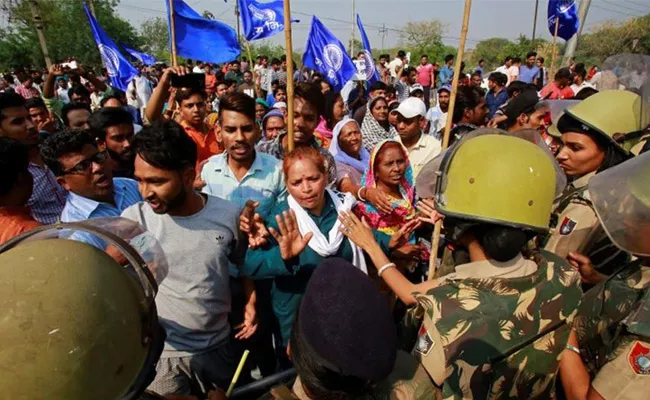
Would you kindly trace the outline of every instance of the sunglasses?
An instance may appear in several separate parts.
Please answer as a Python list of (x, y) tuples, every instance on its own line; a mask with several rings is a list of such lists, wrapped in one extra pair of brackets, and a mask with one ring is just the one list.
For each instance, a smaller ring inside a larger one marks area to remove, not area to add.
[(96, 153), (92, 156), (85, 159), (81, 161), (74, 166), (69, 169), (63, 171), (63, 175), (74, 174), (86, 174), (90, 172), (92, 168), (92, 163), (98, 164), (102, 164), (109, 157), (106, 151)]

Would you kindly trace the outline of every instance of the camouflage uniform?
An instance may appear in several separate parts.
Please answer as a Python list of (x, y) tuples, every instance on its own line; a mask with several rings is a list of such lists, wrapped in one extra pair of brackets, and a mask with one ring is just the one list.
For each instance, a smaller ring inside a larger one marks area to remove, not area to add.
[[(579, 274), (559, 257), (545, 252), (536, 272), (520, 277), (503, 277), (462, 278), (451, 274), (440, 280), (441, 285), (424, 294), (415, 295), (419, 304), (410, 310), (401, 333), (403, 338), (412, 345), (415, 331), (418, 336), (414, 352), (437, 384), (442, 385), (443, 399), (502, 398), (548, 398), (552, 396), (559, 359), (568, 339), (569, 329), (563, 322), (571, 318), (577, 308), (581, 295)], [(522, 263), (524, 258), (520, 257), (507, 263)]]
[[(368, 399), (377, 400), (435, 400), (442, 399), (439, 389), (434, 386), (426, 372), (418, 362), (409, 354), (399, 350), (394, 369), (385, 381), (379, 383), (370, 395), (358, 400)], [(269, 393), (260, 399), (295, 400), (308, 400), (310, 399), (303, 389), (298, 378), (293, 386), (293, 392), (285, 386), (274, 387)]]

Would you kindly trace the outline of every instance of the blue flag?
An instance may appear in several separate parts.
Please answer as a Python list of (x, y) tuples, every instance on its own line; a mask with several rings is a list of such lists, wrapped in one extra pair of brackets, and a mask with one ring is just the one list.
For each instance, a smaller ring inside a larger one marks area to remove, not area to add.
[[(204, 18), (197, 13), (181, 0), (173, 0), (175, 28), (176, 46), (178, 55), (192, 59), (206, 62), (221, 63), (234, 60), (240, 55), (240, 49), (235, 30), (224, 23)], [(166, 1), (170, 34), (170, 49), (171, 47), (171, 22), (169, 8), (169, 2)]]
[(284, 30), (284, 17), (283, 0), (274, 0), (270, 2), (261, 3), (255, 0), (238, 0), (239, 6), (245, 36), (246, 40), (250, 41), (269, 37), (281, 32)]
[(551, 35), (555, 35), (555, 29), (556, 19), (559, 19), (558, 36), (565, 40), (569, 40), (578, 30), (580, 22), (577, 15), (577, 9), (575, 0), (549, 0), (548, 7), (548, 24)]
[(357, 70), (350, 57), (345, 50), (344, 46), (320, 21), (316, 16), (313, 16), (312, 23), (308, 37), (305, 52), (303, 56), (303, 64), (310, 68), (317, 70), (325, 75), (336, 91), (340, 91), (348, 80), (354, 76)]
[(106, 34), (89, 11), (87, 6), (84, 2), (84, 8), (90, 24), (94, 39), (98, 47), (103, 64), (106, 69), (113, 87), (125, 91), (129, 83), (138, 72), (120, 52), (116, 45)]
[(380, 80), (380, 78), (375, 66), (370, 44), (364, 28), (361, 21), (359, 14), (357, 14), (357, 23), (362, 41), (364, 49), (365, 73), (366, 78), (370, 84)]
[(156, 63), (156, 59), (152, 56), (148, 54), (141, 52), (129, 47), (120, 41), (120, 44), (125, 51), (130, 55), (141, 63), (148, 66), (152, 66)]

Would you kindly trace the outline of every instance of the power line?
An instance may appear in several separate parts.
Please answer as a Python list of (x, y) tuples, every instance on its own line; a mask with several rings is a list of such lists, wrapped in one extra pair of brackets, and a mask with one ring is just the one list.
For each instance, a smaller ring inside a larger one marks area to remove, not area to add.
[(628, 12), (621, 11), (613, 9), (611, 9), (595, 4), (592, 3), (591, 6), (592, 7), (605, 11), (609, 12), (618, 13), (618, 14), (633, 17), (640, 17), (637, 15), (628, 13)]
[(644, 11), (621, 4), (622, 2), (615, 3), (611, 1), (605, 0), (600, 0), (604, 3), (611, 5), (615, 7), (622, 7), (625, 9), (642, 14), (648, 13), (646, 12), (648, 11)]
[(644, 7), (648, 7), (648, 4), (639, 3), (634, 1), (628, 0), (626, 0), (626, 2), (639, 6)]

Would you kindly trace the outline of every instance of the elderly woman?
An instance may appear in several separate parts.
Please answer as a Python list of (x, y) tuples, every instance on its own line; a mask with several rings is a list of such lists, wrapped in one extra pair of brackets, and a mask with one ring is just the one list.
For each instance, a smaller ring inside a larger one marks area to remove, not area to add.
[(333, 134), (334, 127), (344, 118), (346, 110), (342, 95), (338, 92), (331, 92), (331, 91), (325, 94), (325, 111), (323, 116), (322, 116), (319, 124), (315, 130), (314, 134), (318, 143), (325, 149), (329, 149)]
[(285, 131), (286, 127), (285, 118), (283, 112), (279, 109), (273, 109), (264, 116), (262, 123), (262, 133), (263, 131), (262, 140), (272, 141), (278, 136)]
[(361, 130), (363, 134), (363, 144), (367, 151), (371, 152), (376, 145), (381, 141), (395, 138), (398, 134), (395, 128), (389, 122), (388, 104), (385, 98), (381, 97), (377, 97), (368, 103), (368, 111), (365, 116), (362, 123)]
[[(309, 279), (315, 268), (325, 259), (331, 257), (339, 257), (349, 261), (356, 267), (367, 273), (363, 252), (339, 231), (338, 215), (342, 212), (349, 212), (356, 202), (353, 196), (326, 189), (328, 180), (324, 157), (315, 149), (308, 147), (299, 147), (284, 158), (283, 167), (288, 194), (287, 199), (276, 204), (267, 218), (268, 230), (272, 237), (265, 243), (251, 240), (258, 248), (248, 248), (242, 274), (256, 279), (275, 278), (271, 294), (274, 313), (278, 321), (281, 341), (276, 347), (281, 351), (287, 346), (295, 311), (300, 302)], [(259, 215), (255, 215), (255, 222), (253, 226), (247, 225), (252, 221), (242, 215), (242, 230), (257, 238), (265, 236), (266, 228), (260, 221)], [(400, 246), (402, 241), (400, 234), (391, 237), (378, 232), (374, 235), (382, 247), (388, 250)]]

